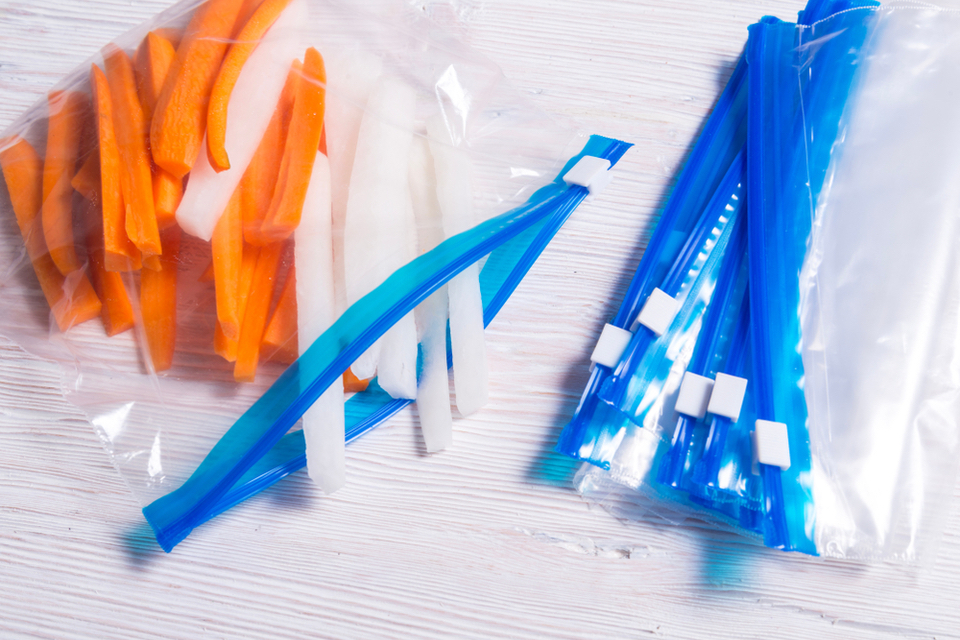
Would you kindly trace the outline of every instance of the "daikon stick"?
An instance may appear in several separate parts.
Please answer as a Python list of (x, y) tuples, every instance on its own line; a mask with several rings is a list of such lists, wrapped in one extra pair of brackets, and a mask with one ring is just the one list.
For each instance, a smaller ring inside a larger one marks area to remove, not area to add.
[[(295, 233), (295, 256), (299, 351), (302, 355), (311, 345), (336, 319), (333, 280), (332, 232), (330, 202), (330, 176), (329, 163), (325, 155), (318, 153), (313, 168), (300, 223)], [(326, 494), (335, 491), (345, 483), (344, 438), (345, 434), (344, 411), (344, 393), (342, 379), (338, 378), (303, 415), (302, 422), (306, 446), (308, 474)]]
[[(351, 174), (344, 228), (344, 269), (347, 304), (351, 305), (378, 286), (394, 271), (409, 261), (411, 249), (407, 240), (412, 226), (412, 208), (409, 204), (408, 170), (416, 98), (414, 90), (397, 78), (383, 77), (378, 81), (367, 102), (367, 109), (360, 126), (353, 169)], [(380, 360), (381, 338), (352, 365), (353, 372), (360, 378), (372, 377)], [(407, 354), (410, 349), (398, 348), (390, 353)]]
[(380, 59), (368, 53), (349, 52), (326, 56), (327, 85), (325, 115), (325, 124), (327, 152), (330, 163), (332, 213), (334, 233), (334, 271), (337, 300), (337, 310), (342, 313), (347, 307), (344, 272), (344, 229), (349, 187), (354, 163), (358, 135), (365, 108), (370, 94), (381, 72), (382, 65)]
[[(483, 310), (479, 282), (479, 265), (473, 264), (448, 283), (450, 331), (456, 404), (458, 411), (464, 416), (472, 414), (485, 404), (488, 398), (488, 369), (484, 339)], [(443, 216), (444, 231), (447, 238), (467, 230), (476, 224), (472, 203), (472, 166), (465, 150), (457, 147), (443, 118), (438, 116), (428, 121), (428, 131), (437, 179), (437, 196)]]
[(239, 183), (267, 128), (281, 94), (291, 64), (304, 50), (299, 33), (307, 19), (307, 0), (294, 0), (281, 14), (250, 56), (240, 73), (229, 100), (225, 141), (225, 149), (229, 155), (231, 168), (217, 173), (210, 164), (205, 141), (191, 172), (187, 187), (176, 214), (177, 221), (184, 231), (205, 240), (210, 240), (214, 229), (231, 196)]
[[(452, 441), (452, 414), (450, 402), (446, 331), (448, 302), (446, 287), (442, 287), (416, 308), (416, 318), (420, 334), (423, 364), (417, 395), (417, 404), (421, 428), (427, 451), (434, 452), (446, 448)], [(427, 141), (423, 136), (414, 137), (409, 170), (411, 199), (413, 204), (417, 226), (420, 253), (429, 251), (443, 241), (442, 217), (437, 199), (436, 184), (433, 162)]]

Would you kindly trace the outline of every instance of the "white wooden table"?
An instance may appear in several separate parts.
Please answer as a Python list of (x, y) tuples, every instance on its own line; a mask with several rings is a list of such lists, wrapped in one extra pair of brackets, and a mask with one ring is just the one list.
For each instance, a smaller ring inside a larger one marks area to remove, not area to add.
[[(733, 536), (692, 528), (621, 522), (580, 498), (568, 485), (575, 465), (550, 452), (586, 381), (588, 350), (625, 290), (677, 168), (737, 57), (749, 24), (765, 13), (792, 20), (802, 1), (505, 0), (412, 1), (501, 65), (507, 77), (545, 109), (592, 131), (636, 142), (610, 190), (575, 213), (490, 329), (491, 400), (484, 411), (455, 425), (455, 447), (442, 455), (424, 456), (412, 413), (405, 413), (348, 448), (349, 486), (331, 497), (321, 497), (301, 472), (196, 531), (171, 554), (164, 554), (149, 536), (129, 536), (143, 516), (80, 413), (60, 397), (57, 367), (29, 356), (8, 341), (0, 341), (0, 638), (637, 638), (960, 638), (960, 520), (954, 507), (936, 562), (923, 572), (897, 565), (870, 566), (792, 556), (757, 548)], [(165, 0), (2, 0), (0, 4), (0, 130), (56, 82), (106, 42), (165, 7)]]

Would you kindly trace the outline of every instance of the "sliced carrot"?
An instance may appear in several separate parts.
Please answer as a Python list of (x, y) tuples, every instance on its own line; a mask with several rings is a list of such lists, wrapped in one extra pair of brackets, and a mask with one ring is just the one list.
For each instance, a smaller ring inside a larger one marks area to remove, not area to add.
[(276, 307), (264, 333), (261, 347), (264, 355), (264, 359), (289, 364), (298, 358), (297, 319), (296, 278), (295, 267), (291, 265), (279, 297)]
[(43, 193), (42, 216), (43, 232), (52, 259), (62, 274), (67, 275), (79, 269), (80, 265), (75, 248), (72, 213), (72, 202), (73, 190), (70, 183), (75, 173), (87, 97), (77, 92), (54, 91), (49, 96), (49, 120), (46, 151), (43, 174)]
[(210, 0), (197, 10), (187, 28), (157, 103), (150, 131), (151, 146), (155, 163), (177, 177), (183, 177), (190, 171), (200, 150), (205, 131), (209, 96), (244, 4), (244, 0)]
[(318, 151), (325, 155), (328, 155), (327, 151), (326, 128), (327, 127), (323, 127), (321, 134), (320, 143), (319, 141)]
[(99, 200), (101, 187), (99, 154), (95, 152), (88, 155), (80, 169), (76, 174), (71, 181), (72, 187), (85, 199), (89, 201)]
[(168, 41), (176, 51), (179, 46), (184, 32), (180, 29), (169, 27), (155, 29), (153, 33)]
[(136, 71), (137, 87), (144, 113), (145, 121), (150, 124), (158, 100), (172, 64), (176, 56), (176, 51), (171, 42), (156, 31), (151, 31), (144, 39), (136, 51)]
[(271, 203), (277, 182), (290, 120), (303, 67), (298, 61), (294, 61), (288, 74), (285, 85), (271, 120), (254, 156), (245, 173), (241, 183), (244, 230), (244, 237), (247, 242), (259, 245), (267, 244), (261, 233), (263, 222)]
[(88, 228), (87, 239), (87, 250), (92, 284), (102, 304), (101, 317), (107, 336), (113, 336), (126, 331), (133, 327), (134, 323), (133, 309), (124, 284), (123, 276), (119, 273), (106, 270), (104, 262), (104, 247), (101, 223), (102, 215), (98, 199), (90, 199), (86, 204)]
[(212, 238), (212, 246), (218, 323), (225, 336), (233, 340), (239, 339), (240, 334), (239, 297), (239, 286), (243, 257), (243, 246), (242, 223), (240, 208), (240, 191), (235, 190), (216, 226)]
[(100, 314), (101, 304), (83, 270), (76, 270), (67, 277), (63, 276), (51, 258), (43, 237), (41, 208), (43, 189), (44, 165), (35, 150), (26, 140), (17, 136), (0, 141), (0, 163), (15, 215), (31, 262), (44, 295), (60, 330), (65, 331), (75, 325), (96, 317)]
[(150, 157), (147, 147), (146, 132), (147, 128), (143, 110), (138, 96), (132, 63), (124, 51), (113, 45), (108, 45), (105, 51), (106, 72), (113, 108), (113, 119), (119, 156), (122, 166), (120, 173), (120, 182), (125, 208), (125, 227), (127, 235), (141, 252), (144, 263), (148, 268), (157, 267), (156, 261), (148, 261), (150, 256), (159, 255), (162, 251), (153, 197)]
[(267, 241), (279, 241), (290, 236), (298, 225), (314, 161), (323, 131), (323, 122), (326, 78), (323, 60), (318, 51), (312, 47), (307, 50), (302, 68), (301, 78), (297, 85), (296, 96), (291, 116), (276, 186), (261, 232), (262, 238)]
[(259, 253), (247, 301), (242, 323), (234, 372), (235, 381), (241, 382), (254, 380), (259, 359), (261, 344), (271, 301), (273, 297), (275, 282), (280, 259), (285, 247), (283, 243), (275, 243), (262, 247)]
[(106, 76), (98, 66), (91, 65), (91, 84), (98, 131), (100, 188), (105, 251), (104, 264), (107, 271), (122, 271), (137, 270), (141, 268), (140, 252), (127, 235), (125, 221), (126, 215), (121, 185), (122, 166), (114, 128), (113, 105), (109, 86)]
[(141, 272), (141, 282), (140, 301), (144, 332), (153, 369), (158, 372), (169, 369), (172, 365), (176, 338), (177, 278), (181, 232), (179, 227), (171, 227), (162, 233), (163, 253), (158, 257), (162, 267), (157, 271), (146, 269)]
[(267, 238), (273, 241), (280, 241), (290, 236), (299, 224), (305, 197), (322, 132), (324, 115), (325, 84), (326, 80), (323, 60), (318, 51), (311, 47), (306, 52), (303, 67), (303, 77), (299, 84), (286, 142), (278, 181), (262, 233)]
[(345, 392), (364, 392), (368, 387), (370, 379), (366, 379), (362, 380), (353, 374), (352, 369), (347, 369), (342, 376)]
[[(243, 251), (243, 259), (238, 289), (239, 293), (238, 300), (238, 316), (243, 319), (260, 251), (258, 247), (245, 245)], [(218, 321), (215, 331), (214, 340), (215, 352), (230, 362), (236, 362), (239, 340), (226, 338)]]
[(175, 214), (183, 195), (183, 179), (174, 176), (158, 166), (154, 166), (152, 180), (156, 218), (159, 229), (164, 229), (176, 224)]
[(237, 35), (236, 40), (230, 47), (224, 59), (215, 82), (211, 91), (207, 114), (207, 150), (211, 166), (218, 172), (231, 168), (225, 145), (225, 139), (228, 105), (231, 94), (244, 65), (257, 46), (260, 40), (292, 0), (265, 0), (255, 11)]

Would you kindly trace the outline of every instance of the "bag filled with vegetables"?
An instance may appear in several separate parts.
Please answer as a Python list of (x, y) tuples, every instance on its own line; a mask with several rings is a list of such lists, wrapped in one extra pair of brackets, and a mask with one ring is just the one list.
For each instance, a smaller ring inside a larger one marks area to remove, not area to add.
[(626, 151), (626, 143), (567, 130), (523, 101), (491, 63), (410, 11), (378, 17), (333, 0), (187, 0), (113, 42), (57, 85), (0, 136), (0, 255), (5, 306), (0, 331), (31, 353), (63, 363), (63, 395), (85, 412), (143, 509), (162, 547), (169, 550), (196, 526), (304, 466), (325, 493), (345, 483), (344, 444), (416, 401), (427, 451), (438, 451), (451, 444), (453, 419), (448, 368), (453, 368), (454, 405), (462, 416), (477, 411), (487, 400), (487, 369), (483, 331), (559, 227)]

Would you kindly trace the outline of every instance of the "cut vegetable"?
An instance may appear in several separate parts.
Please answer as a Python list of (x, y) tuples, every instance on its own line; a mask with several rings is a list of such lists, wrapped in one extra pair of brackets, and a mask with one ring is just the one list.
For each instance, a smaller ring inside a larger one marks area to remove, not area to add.
[(276, 21), (291, 0), (265, 0), (255, 11), (241, 30), (234, 43), (230, 47), (222, 64), (212, 90), (207, 115), (207, 149), (211, 167), (219, 172), (230, 168), (229, 156), (224, 146), (229, 99), (241, 70), (265, 33)]
[(209, 95), (232, 36), (236, 31), (237, 21), (245, 0), (210, 0), (197, 9), (186, 30), (171, 69), (157, 101), (150, 132), (150, 140), (155, 163), (175, 176), (182, 178), (190, 171), (201, 149), (204, 134)]
[(46, 152), (43, 171), (42, 223), (44, 237), (52, 260), (62, 274), (67, 275), (80, 268), (74, 242), (72, 211), (72, 199), (73, 191), (71, 183), (76, 167), (83, 121), (87, 104), (86, 96), (77, 92), (54, 91), (49, 96), (49, 120)]
[[(408, 261), (410, 248), (406, 240), (412, 224), (407, 218), (412, 215), (412, 207), (402, 206), (409, 201), (408, 170), (415, 105), (415, 92), (398, 78), (384, 77), (377, 84), (370, 97), (358, 136), (356, 153), (351, 177), (344, 230), (344, 261), (347, 304), (352, 304), (378, 286), (395, 270)], [(372, 377), (377, 370), (382, 340), (378, 341), (352, 365), (355, 374), (362, 378)]]
[(298, 350), (297, 319), (296, 268), (292, 264), (288, 272), (275, 309), (265, 331), (261, 347), (264, 359), (281, 363), (289, 364), (296, 360), (299, 354)]
[(100, 190), (101, 186), (99, 153), (95, 152), (88, 155), (80, 169), (70, 182), (73, 187), (85, 200), (91, 201), (100, 199)]
[(176, 223), (176, 211), (182, 199), (183, 193), (183, 180), (174, 176), (160, 167), (153, 166), (152, 182), (154, 198), (155, 212), (159, 229), (166, 229)]
[(161, 34), (156, 31), (152, 31), (146, 36), (137, 50), (136, 57), (136, 74), (138, 91), (144, 112), (145, 121), (151, 124), (155, 109), (170, 69), (176, 56), (176, 51), (172, 43)]
[(104, 236), (104, 266), (109, 271), (121, 271), (136, 270), (141, 268), (140, 252), (127, 236), (125, 224), (125, 210), (120, 182), (121, 162), (114, 129), (112, 98), (106, 76), (101, 69), (93, 64), (90, 79), (98, 132), (100, 186), (98, 190), (100, 194), (102, 214), (102, 224)]
[[(488, 368), (484, 336), (483, 311), (479, 282), (479, 265), (473, 264), (448, 283), (450, 333), (456, 403), (458, 411), (464, 416), (474, 413), (486, 403), (488, 398)], [(457, 148), (446, 124), (440, 116), (428, 121), (428, 131), (437, 179), (437, 196), (443, 216), (444, 232), (448, 238), (467, 230), (476, 224), (472, 203), (472, 166), (465, 150)]]
[(280, 258), (284, 250), (285, 243), (275, 243), (262, 247), (257, 258), (252, 281), (245, 308), (241, 328), (234, 371), (234, 379), (239, 382), (250, 382), (254, 381), (259, 360), (260, 349), (274, 289)]
[[(447, 289), (444, 285), (416, 308), (416, 320), (421, 333), (420, 339), (423, 362), (417, 395), (417, 404), (421, 428), (427, 451), (434, 452), (444, 449), (452, 443), (452, 423), (447, 356), (447, 330), (448, 307)], [(444, 240), (442, 216), (437, 198), (435, 170), (428, 143), (424, 137), (416, 136), (413, 141), (409, 171), (410, 192), (417, 226), (420, 254), (430, 251)]]
[(225, 147), (231, 160), (231, 169), (218, 173), (211, 167), (205, 150), (199, 157), (193, 169), (180, 206), (177, 211), (177, 221), (186, 232), (206, 240), (210, 239), (213, 230), (231, 195), (243, 176), (267, 128), (280, 97), (291, 66), (303, 49), (300, 43), (301, 25), (307, 21), (305, 0), (293, 0), (251, 55), (241, 72), (231, 96), (228, 114)]
[(367, 53), (352, 52), (347, 54), (331, 55), (325, 59), (328, 79), (325, 112), (325, 124), (322, 135), (331, 166), (331, 201), (334, 235), (334, 272), (338, 312), (342, 313), (347, 307), (344, 268), (344, 232), (349, 189), (356, 151), (357, 139), (368, 98), (381, 72), (382, 64), (379, 58)]
[(239, 313), (239, 288), (243, 257), (243, 241), (239, 191), (236, 191), (230, 200), (226, 210), (218, 223), (212, 238), (212, 248), (218, 325), (226, 337), (235, 340), (239, 339), (241, 317)]
[(284, 87), (269, 124), (246, 171), (240, 184), (244, 227), (244, 237), (247, 242), (258, 245), (267, 244), (261, 233), (264, 219), (269, 209), (277, 183), (291, 116), (303, 65), (298, 61), (294, 61), (289, 71)]
[(104, 51), (106, 70), (113, 110), (113, 120), (121, 165), (120, 182), (125, 212), (125, 227), (127, 235), (136, 247), (140, 250), (144, 266), (153, 269), (161, 268), (159, 262), (150, 258), (162, 252), (159, 230), (154, 206), (150, 155), (147, 149), (146, 138), (147, 125), (137, 91), (132, 63), (125, 52), (113, 45), (108, 45)]
[[(238, 317), (243, 319), (254, 276), (256, 266), (260, 251), (258, 247), (245, 244), (243, 248), (243, 253), (240, 277), (238, 288)], [(237, 358), (239, 340), (227, 338), (218, 322), (215, 329), (214, 344), (215, 352), (229, 362), (235, 362)]]
[(177, 281), (181, 232), (178, 227), (171, 227), (162, 233), (163, 253), (158, 256), (161, 268), (157, 271), (146, 269), (141, 272), (140, 306), (147, 349), (153, 371), (158, 372), (171, 368), (175, 351), (177, 306)]
[(263, 236), (272, 241), (279, 241), (288, 238), (299, 224), (304, 202), (319, 144), (323, 127), (324, 101), (326, 78), (323, 60), (318, 51), (311, 47), (306, 52), (303, 64), (302, 77), (299, 82), (276, 187), (262, 232)]
[(59, 329), (64, 332), (75, 325), (97, 317), (100, 313), (101, 303), (85, 274), (79, 269), (66, 278), (60, 273), (49, 254), (43, 236), (41, 209), (43, 186), (43, 163), (34, 149), (27, 141), (17, 136), (0, 141), (0, 163), (16, 219), (22, 235), (27, 252), (44, 295)]
[[(333, 252), (330, 201), (330, 179), (329, 162), (323, 154), (315, 152), (316, 158), (303, 210), (302, 222), (295, 234), (295, 262), (297, 269), (296, 294), (299, 352), (303, 353), (336, 319), (333, 276)], [(321, 489), (328, 493), (340, 488), (345, 482), (344, 447), (345, 443), (344, 394), (342, 379), (337, 379), (303, 415), (303, 427), (306, 444), (308, 473)]]
[(101, 225), (102, 215), (98, 199), (90, 199), (85, 204), (88, 229), (87, 238), (87, 253), (92, 284), (102, 304), (101, 317), (106, 335), (113, 336), (125, 332), (134, 326), (133, 308), (127, 293), (123, 277), (120, 273), (107, 271), (104, 264), (103, 234)]

